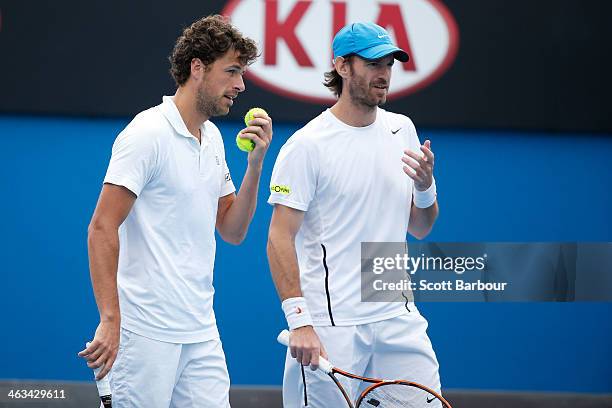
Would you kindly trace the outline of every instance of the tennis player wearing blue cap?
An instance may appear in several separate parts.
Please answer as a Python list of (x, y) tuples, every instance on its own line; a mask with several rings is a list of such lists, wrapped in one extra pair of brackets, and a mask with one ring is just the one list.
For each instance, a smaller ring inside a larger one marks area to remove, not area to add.
[[(355, 23), (342, 28), (333, 40), (334, 70), (325, 74), (325, 85), (338, 96), (337, 102), (290, 137), (279, 154), (271, 177), (271, 194), (268, 202), (274, 205), (268, 240), (268, 254), (271, 270), (291, 332), (290, 347), (286, 358), (283, 391), (284, 407), (345, 407), (344, 398), (330, 379), (317, 371), (305, 370), (304, 366), (316, 367), (320, 355), (327, 357), (338, 367), (355, 374), (378, 378), (406, 378), (440, 391), (438, 363), (426, 332), (427, 323), (412, 302), (361, 302), (361, 242), (405, 242), (407, 232), (420, 239), (430, 233), (438, 213), (435, 183), (433, 177), (434, 157), (429, 140), (421, 146), (413, 122), (404, 115), (388, 112), (380, 108), (386, 101), (394, 61), (408, 61), (407, 53), (394, 45), (387, 31), (373, 23)], [(360, 390), (347, 382), (344, 386), (354, 400)]]

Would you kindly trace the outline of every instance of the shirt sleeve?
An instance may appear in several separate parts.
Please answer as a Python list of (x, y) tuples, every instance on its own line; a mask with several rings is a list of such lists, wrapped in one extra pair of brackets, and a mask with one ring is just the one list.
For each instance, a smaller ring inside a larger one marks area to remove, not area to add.
[(103, 183), (108, 183), (123, 186), (127, 188), (138, 196), (153, 176), (157, 163), (157, 153), (156, 144), (152, 135), (145, 132), (131, 132), (127, 131), (120, 134), (113, 145), (112, 154), (105, 178)]
[(294, 135), (281, 149), (274, 166), (270, 184), (270, 196), (268, 200), (268, 204), (281, 204), (302, 211), (307, 211), (310, 204), (315, 194), (317, 184), (318, 172), (318, 162), (314, 148), (303, 138), (296, 138)]
[(222, 168), (220, 184), (221, 185), (219, 197), (223, 197), (236, 191), (236, 189), (233, 183), (228, 165), (225, 156), (225, 151), (222, 145), (221, 154)]

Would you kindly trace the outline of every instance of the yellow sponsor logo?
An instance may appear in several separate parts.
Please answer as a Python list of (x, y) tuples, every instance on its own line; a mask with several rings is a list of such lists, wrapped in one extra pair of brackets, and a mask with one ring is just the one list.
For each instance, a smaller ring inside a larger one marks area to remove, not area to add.
[(273, 193), (278, 193), (282, 194), (287, 195), (291, 193), (290, 187), (285, 185), (278, 185), (274, 184), (270, 186), (270, 192)]

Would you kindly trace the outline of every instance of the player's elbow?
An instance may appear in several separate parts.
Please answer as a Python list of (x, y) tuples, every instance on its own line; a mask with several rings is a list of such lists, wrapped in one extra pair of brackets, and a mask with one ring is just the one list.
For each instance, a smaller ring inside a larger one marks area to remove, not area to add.
[(246, 237), (246, 234), (242, 234), (244, 235), (238, 235), (230, 237), (225, 241), (235, 246), (242, 244), (242, 243)]
[(268, 234), (268, 238), (266, 247), (266, 251), (269, 258), (273, 250), (274, 246), (272, 235)]
[(432, 229), (432, 227), (423, 227), (419, 228), (409, 228), (409, 232), (412, 236), (418, 240), (422, 240), (427, 237), (430, 233)]
[(268, 234), (267, 247), (267, 253), (269, 258), (273, 252), (274, 254), (274, 250), (277, 246), (279, 242), (282, 238), (278, 235), (280, 235), (279, 232), (276, 228), (271, 227)]
[(117, 233), (117, 227), (108, 222), (102, 218), (98, 217), (93, 217), (88, 227), (88, 242), (92, 242), (96, 240), (100, 237), (114, 232)]
[(227, 243), (234, 245), (239, 245), (243, 242), (246, 237), (248, 229), (248, 225), (240, 225), (233, 223), (226, 217), (222, 217), (217, 221), (216, 228), (218, 233), (222, 240)]
[(119, 245), (118, 226), (112, 223), (101, 219), (93, 218), (88, 227), (87, 244), (89, 254), (100, 252), (101, 249), (106, 248), (111, 248), (118, 251)]
[(220, 233), (222, 239), (226, 242), (233, 245), (239, 245), (243, 242), (246, 237), (246, 231), (242, 232), (232, 232)]
[(277, 256), (282, 253), (285, 253), (288, 248), (294, 247), (295, 243), (295, 234), (282, 228), (271, 226), (268, 234), (267, 247), (266, 246), (267, 254), (269, 259)]
[(422, 240), (428, 236), (429, 234), (429, 232), (412, 232), (411, 235), (418, 240)]

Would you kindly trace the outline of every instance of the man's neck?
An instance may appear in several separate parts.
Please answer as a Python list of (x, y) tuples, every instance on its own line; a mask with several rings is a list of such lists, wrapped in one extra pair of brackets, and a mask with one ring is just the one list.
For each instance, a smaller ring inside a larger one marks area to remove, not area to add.
[(365, 127), (375, 122), (376, 118), (377, 107), (373, 107), (362, 105), (356, 105), (351, 101), (349, 96), (343, 94), (330, 110), (337, 118), (349, 126), (358, 127)]
[(173, 99), (182, 119), (186, 126), (188, 131), (201, 143), (201, 136), (200, 131), (202, 124), (208, 120), (208, 117), (197, 111), (195, 102), (196, 98), (195, 92), (184, 87), (179, 87), (176, 92)]

